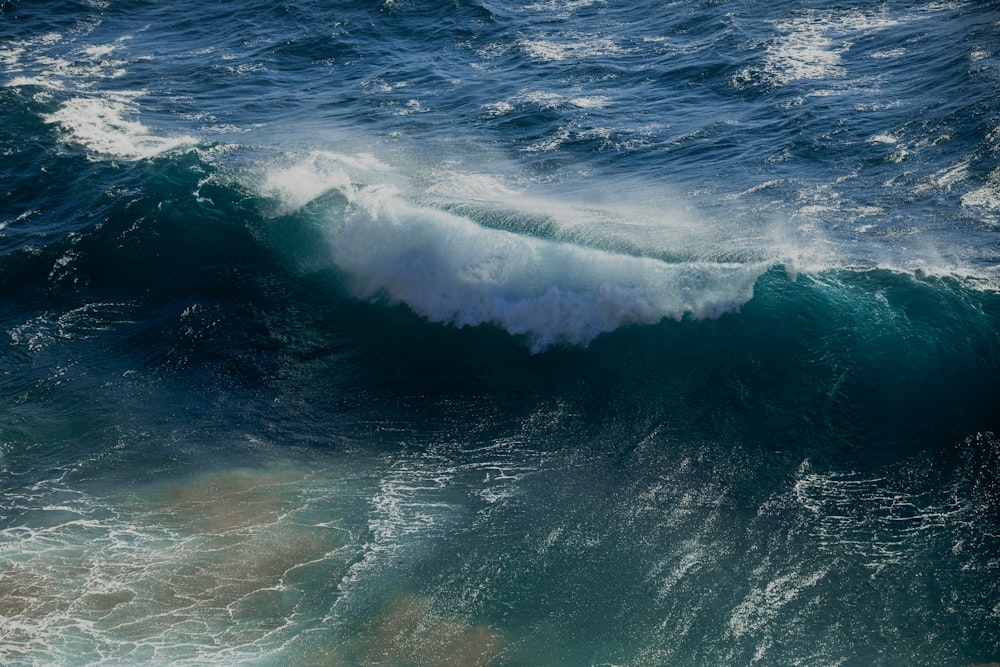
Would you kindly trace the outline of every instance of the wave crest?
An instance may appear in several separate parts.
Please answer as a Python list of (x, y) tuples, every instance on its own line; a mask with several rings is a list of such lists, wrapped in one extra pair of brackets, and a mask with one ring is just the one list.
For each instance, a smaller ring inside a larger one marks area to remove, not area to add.
[(354, 296), (364, 299), (386, 298), (393, 303), (402, 303), (429, 320), (461, 327), (495, 323), (513, 335), (524, 335), (535, 353), (557, 344), (586, 345), (599, 335), (629, 324), (654, 324), (666, 318), (713, 318), (736, 310), (752, 298), (755, 280), (770, 266), (765, 263), (744, 264), (699, 262), (671, 263), (487, 228), (466, 217), (409, 203), (385, 187), (349, 188), (349, 207), (343, 223), (332, 234), (334, 262), (347, 277)]

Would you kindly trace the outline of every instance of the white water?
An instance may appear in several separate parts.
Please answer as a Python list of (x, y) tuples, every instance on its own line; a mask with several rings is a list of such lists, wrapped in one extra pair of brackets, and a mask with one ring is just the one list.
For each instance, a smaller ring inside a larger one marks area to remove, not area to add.
[(586, 345), (599, 335), (629, 324), (653, 324), (665, 318), (712, 318), (734, 311), (752, 298), (754, 281), (766, 270), (766, 264), (669, 263), (482, 227), (466, 217), (407, 203), (388, 189), (373, 187), (355, 190), (344, 225), (331, 235), (335, 263), (348, 276), (355, 296), (366, 299), (382, 296), (394, 303), (403, 303), (430, 320), (463, 327), (492, 323), (515, 335), (526, 335), (534, 352), (556, 344)]

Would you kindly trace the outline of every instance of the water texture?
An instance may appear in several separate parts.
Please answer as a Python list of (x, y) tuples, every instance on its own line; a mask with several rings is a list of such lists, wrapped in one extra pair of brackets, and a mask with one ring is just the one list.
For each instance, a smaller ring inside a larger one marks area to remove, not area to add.
[(178, 3), (10, 0), (0, 11), (0, 664), (11, 665), (307, 665), (478, 666), (913, 665), (968, 667), (1000, 661), (1000, 33), (1000, 11), (989, 3), (956, 0), (618, 3), (611, 0)]

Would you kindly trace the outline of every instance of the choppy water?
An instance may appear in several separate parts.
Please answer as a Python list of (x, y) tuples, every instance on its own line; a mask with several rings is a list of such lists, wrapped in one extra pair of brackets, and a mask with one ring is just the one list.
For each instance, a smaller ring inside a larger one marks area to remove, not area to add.
[(595, 0), (236, 3), (54, 2), (11, 0), (0, 14), (0, 663), (15, 665), (971, 665), (1000, 660), (1000, 30), (1000, 10), (985, 1), (619, 3)]

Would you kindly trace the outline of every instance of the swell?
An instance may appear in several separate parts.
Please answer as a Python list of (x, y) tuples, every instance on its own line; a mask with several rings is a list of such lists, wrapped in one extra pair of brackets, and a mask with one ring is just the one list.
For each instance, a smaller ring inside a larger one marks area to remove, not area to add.
[[(63, 657), (63, 609), (95, 622), (73, 638), (76, 653), (143, 644), (202, 663), (219, 655), (264, 660), (297, 652), (369, 662), (374, 653), (412, 656), (433, 604), (517, 636), (525, 661), (579, 655), (582, 662), (628, 635), (635, 663), (698, 662), (708, 653), (727, 663), (750, 662), (762, 637), (816, 623), (832, 648), (768, 646), (768, 657), (859, 655), (904, 606), (925, 615), (926, 623), (966, 626), (930, 648), (896, 639), (901, 656), (992, 655), (993, 542), (985, 530), (996, 513), (995, 480), (1000, 372), (1000, 295), (966, 279), (875, 269), (823, 268), (791, 274), (783, 265), (752, 266), (752, 296), (718, 312), (668, 308), (648, 321), (621, 319), (583, 341), (519, 333), (500, 317), (463, 322), (453, 309), (421, 312), (426, 302), (405, 290), (435, 285), (465, 303), (491, 286), (541, 302), (552, 285), (585, 291), (608, 281), (634, 281), (635, 297), (676, 288), (663, 264), (683, 273), (704, 260), (628, 252), (599, 235), (575, 237), (542, 211), (523, 215), (512, 205), (493, 216), (490, 184), (458, 201), (388, 191), (365, 158), (328, 170), (243, 172), (221, 166), (204, 146), (132, 161), (93, 160), (75, 148), (52, 162), (71, 184), (33, 199), (34, 217), (8, 226), (62, 222), (0, 254), (0, 313), (7, 335), (0, 348), (3, 534), (16, 557), (4, 584), (21, 635), (9, 650)], [(527, 600), (539, 600), (592, 635), (590, 647), (544, 630)], [(965, 596), (958, 614), (940, 611), (938, 594), (897, 582), (941, 578)], [(686, 286), (695, 297), (732, 289), (723, 270)], [(503, 261), (462, 282), (460, 270), (495, 252)], [(602, 310), (596, 301), (552, 324), (558, 330)], [(396, 592), (423, 584), (434, 577), (430, 603)], [(609, 601), (629, 601), (610, 623), (603, 617)], [(484, 636), (480, 626), (454, 626), (453, 636)], [(298, 622), (273, 628), (273, 609)], [(121, 598), (94, 596), (107, 583)], [(385, 272), (405, 277), (398, 293)], [(706, 649), (711, 631), (726, 637)], [(378, 289), (358, 290), (359, 277)]]
[(669, 414), (681, 432), (815, 444), (823, 448), (869, 449), (876, 456), (899, 446), (920, 447), (999, 429), (995, 407), (1000, 401), (995, 379), (1000, 368), (1000, 295), (967, 279), (875, 269), (821, 268), (791, 276), (781, 264), (725, 263), (645, 257), (562, 239), (547, 217), (512, 222), (510, 210), (496, 228), (474, 221), (476, 206), (451, 213), (429, 201), (416, 202), (333, 169), (312, 182), (298, 174), (290, 182), (266, 176), (257, 181), (218, 165), (201, 148), (114, 166), (69, 153), (56, 162), (63, 174), (81, 174), (90, 187), (50, 190), (30, 204), (35, 220), (10, 223), (5, 232), (59, 218), (63, 222), (0, 254), (0, 308), (9, 336), (4, 358), (15, 373), (8, 388), (40, 397), (55, 367), (75, 368), (80, 387), (93, 386), (110, 373), (147, 372), (214, 394), (234, 392), (265, 420), (274, 396), (291, 394), (315, 416), (326, 410), (370, 415), (401, 397), (430, 396), (437, 402), (481, 396), (499, 402), (562, 399), (578, 405), (586, 420), (603, 420), (613, 405), (620, 418), (648, 419), (649, 414)]

